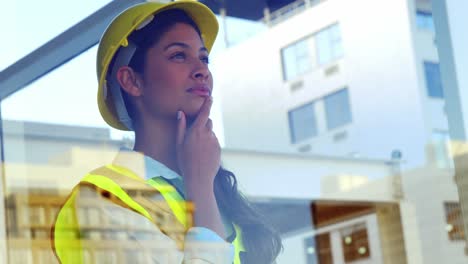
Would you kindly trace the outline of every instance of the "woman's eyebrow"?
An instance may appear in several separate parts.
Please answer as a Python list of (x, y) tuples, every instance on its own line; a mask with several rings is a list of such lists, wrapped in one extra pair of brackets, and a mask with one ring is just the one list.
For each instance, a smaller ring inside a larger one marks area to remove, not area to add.
[[(190, 48), (190, 45), (187, 44), (182, 42), (175, 42), (171, 43), (164, 48), (164, 52), (165, 51), (171, 48), (172, 47), (176, 46), (187, 49), (188, 48)], [(207, 51), (209, 50), (205, 47), (201, 47), (199, 51), (209, 52)]]
[(189, 48), (190, 46), (188, 44), (180, 42), (175, 42), (171, 43), (164, 48), (164, 52), (165, 51), (174, 46), (178, 46), (184, 48)]

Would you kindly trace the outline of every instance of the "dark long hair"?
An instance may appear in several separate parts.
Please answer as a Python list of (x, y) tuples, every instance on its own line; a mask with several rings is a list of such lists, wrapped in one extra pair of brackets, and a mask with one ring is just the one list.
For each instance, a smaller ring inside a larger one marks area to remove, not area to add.
[[(278, 232), (270, 225), (265, 221), (265, 217), (261, 215), (238, 189), (236, 176), (233, 173), (221, 167), (218, 171), (214, 183), (214, 190), (218, 206), (221, 212), (230, 222), (239, 226), (242, 231), (242, 242), (247, 252), (243, 254), (243, 263), (253, 263), (258, 264), (274, 262), (282, 247), (281, 239)], [(136, 72), (143, 73), (145, 64), (145, 57), (147, 50), (160, 40), (161, 37), (167, 32), (177, 23), (183, 23), (192, 26), (201, 37), (200, 31), (196, 24), (186, 13), (181, 10), (175, 9), (160, 12), (148, 25), (141, 29), (132, 33), (128, 38), (138, 47), (129, 65)], [(124, 100), (131, 118), (134, 120), (135, 114), (129, 95), (124, 92)]]

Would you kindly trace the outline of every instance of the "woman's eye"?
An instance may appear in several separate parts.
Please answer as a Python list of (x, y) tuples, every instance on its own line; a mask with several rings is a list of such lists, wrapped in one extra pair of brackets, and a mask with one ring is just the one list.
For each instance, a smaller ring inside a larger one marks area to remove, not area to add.
[(171, 59), (180, 60), (184, 60), (186, 57), (184, 53), (182, 52), (178, 52), (174, 54), (169, 58)]
[(201, 61), (205, 63), (205, 64), (209, 64), (209, 57), (207, 56), (203, 56), (202, 58), (201, 56)]

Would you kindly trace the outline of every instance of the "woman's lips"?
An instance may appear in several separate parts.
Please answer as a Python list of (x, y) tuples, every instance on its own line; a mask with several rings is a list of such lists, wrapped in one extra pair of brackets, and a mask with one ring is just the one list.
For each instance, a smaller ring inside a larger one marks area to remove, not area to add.
[(211, 93), (211, 92), (208, 88), (202, 87), (195, 87), (187, 90), (190, 93), (200, 96), (205, 97), (209, 97)]

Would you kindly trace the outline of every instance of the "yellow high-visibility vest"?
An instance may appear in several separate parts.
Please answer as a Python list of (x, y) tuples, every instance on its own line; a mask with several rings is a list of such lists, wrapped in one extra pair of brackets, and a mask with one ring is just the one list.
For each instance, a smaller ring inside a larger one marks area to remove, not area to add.
[[(125, 206), (143, 216), (156, 225), (157, 224), (148, 211), (131, 197), (122, 187), (118, 182), (120, 177), (126, 177), (151, 186), (162, 195), (165, 201), (180, 224), (187, 230), (191, 227), (191, 222), (187, 215), (187, 203), (172, 185), (158, 177), (145, 181), (131, 171), (126, 168), (110, 164), (100, 168), (85, 176), (77, 186), (72, 191), (65, 203), (60, 210), (57, 216), (51, 235), (52, 247), (56, 256), (62, 264), (76, 263), (79, 264), (83, 263), (83, 250), (81, 238), (77, 238), (69, 230), (79, 230), (79, 226), (77, 218), (75, 202), (78, 194), (80, 185), (89, 184), (110, 193), (120, 200)], [(242, 243), (241, 230), (238, 226), (234, 224), (234, 228), (236, 233), (236, 237), (232, 243), (235, 249), (234, 264), (241, 264), (239, 253), (245, 250)]]

